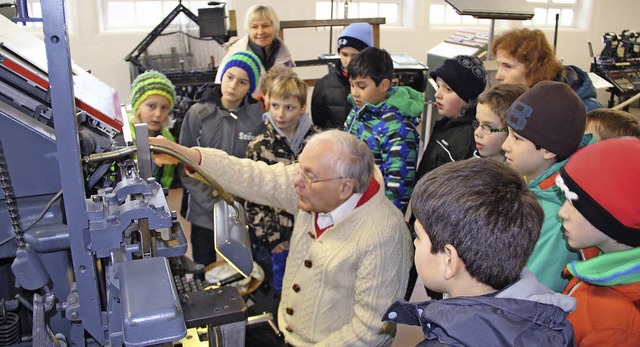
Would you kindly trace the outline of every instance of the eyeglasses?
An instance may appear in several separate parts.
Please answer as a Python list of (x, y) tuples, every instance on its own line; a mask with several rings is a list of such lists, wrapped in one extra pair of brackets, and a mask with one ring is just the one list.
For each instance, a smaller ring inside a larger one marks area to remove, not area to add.
[(493, 128), (488, 125), (481, 125), (477, 120), (473, 120), (472, 125), (474, 130), (478, 128), (479, 127), (481, 128), (481, 132), (487, 135), (492, 135), (490, 134), (500, 132), (504, 132), (508, 131), (508, 127), (502, 128)]
[(318, 183), (332, 181), (334, 180), (345, 179), (345, 177), (339, 177), (324, 179), (312, 179), (305, 173), (300, 169), (299, 168), (298, 174), (302, 176), (304, 183), (306, 187), (311, 187), (313, 183)]

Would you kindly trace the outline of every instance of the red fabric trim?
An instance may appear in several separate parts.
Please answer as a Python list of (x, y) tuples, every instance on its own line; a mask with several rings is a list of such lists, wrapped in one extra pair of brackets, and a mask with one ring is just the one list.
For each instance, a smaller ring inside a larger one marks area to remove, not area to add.
[(566, 279), (569, 279), (569, 283), (566, 286), (562, 292), (562, 294), (564, 294), (568, 295), (571, 291), (580, 281), (577, 277), (573, 277), (566, 267), (563, 270), (562, 277)]
[(358, 202), (356, 206), (356, 208), (362, 205), (372, 198), (377, 192), (379, 190), (380, 186), (380, 185), (376, 180), (372, 178), (368, 187)]
[(331, 225), (321, 230), (317, 222), (318, 220), (318, 215), (316, 212), (315, 217), (314, 224), (316, 232), (317, 237), (321, 237), (319, 236), (326, 230), (333, 226), (334, 225)]
[(591, 247), (589, 248), (585, 248), (580, 250), (583, 260), (588, 260), (596, 257), (600, 254), (600, 250), (596, 247)]
[(546, 179), (539, 183), (539, 185), (538, 185), (541, 189), (546, 190), (550, 188), (555, 185), (555, 179), (559, 172), (556, 172), (556, 173), (552, 175)]

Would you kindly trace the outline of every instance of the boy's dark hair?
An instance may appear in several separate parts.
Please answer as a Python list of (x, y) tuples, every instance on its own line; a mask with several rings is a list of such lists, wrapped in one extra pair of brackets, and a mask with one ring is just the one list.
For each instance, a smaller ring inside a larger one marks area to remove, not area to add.
[(386, 50), (374, 47), (368, 47), (363, 50), (354, 57), (350, 62), (347, 68), (348, 74), (350, 78), (365, 77), (370, 77), (375, 83), (377, 87), (383, 79), (388, 79), (390, 82), (393, 78), (393, 62), (390, 55)]
[(508, 166), (492, 160), (476, 159), (469, 159), (443, 165), (425, 175), (417, 184), (411, 198), (412, 211), (425, 230), (430, 239), (432, 255), (444, 251), (445, 245), (449, 244), (455, 247), (468, 272), (474, 279), (495, 289), (499, 290), (516, 281), (530, 256), (538, 239), (544, 217), (543, 211), (536, 198), (520, 175)]
[(616, 110), (603, 108), (590, 111), (587, 115), (586, 125), (593, 124), (596, 132), (601, 140), (626, 136), (640, 137), (640, 119), (636, 116), (630, 113), (620, 110)]
[(527, 90), (526, 86), (519, 84), (500, 84), (483, 92), (478, 98), (478, 104), (482, 104), (489, 107), (493, 113), (494, 113), (500, 118), (503, 127), (507, 125), (505, 119), (507, 111), (513, 102), (522, 94)]

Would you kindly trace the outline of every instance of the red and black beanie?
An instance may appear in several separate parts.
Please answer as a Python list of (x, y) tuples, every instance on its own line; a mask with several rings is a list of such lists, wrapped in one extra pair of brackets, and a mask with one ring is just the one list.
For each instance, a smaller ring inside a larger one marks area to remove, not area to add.
[(640, 246), (640, 138), (624, 137), (605, 140), (588, 146), (576, 152), (560, 171), (560, 175), (566, 187), (570, 192), (564, 192), (572, 197), (572, 202), (576, 209), (596, 228), (618, 242), (634, 247)]

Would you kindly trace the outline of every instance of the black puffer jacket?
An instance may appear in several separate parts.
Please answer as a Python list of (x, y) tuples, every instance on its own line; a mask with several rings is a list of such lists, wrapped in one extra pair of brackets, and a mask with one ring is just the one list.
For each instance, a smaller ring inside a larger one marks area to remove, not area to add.
[(313, 90), (311, 106), (311, 112), (313, 123), (317, 126), (323, 129), (330, 129), (332, 128), (343, 129), (345, 121), (352, 106), (347, 97), (350, 92), (349, 78), (344, 76), (341, 71), (332, 64), (329, 64), (329, 73), (318, 81)]
[(450, 118), (442, 118), (436, 122), (430, 137), (429, 142), (420, 162), (417, 173), (418, 180), (427, 173), (440, 166), (446, 163), (456, 161), (472, 158), (475, 148), (474, 131), (472, 123), (475, 118), (476, 110), (476, 104), (469, 104), (463, 116), (454, 119)]

